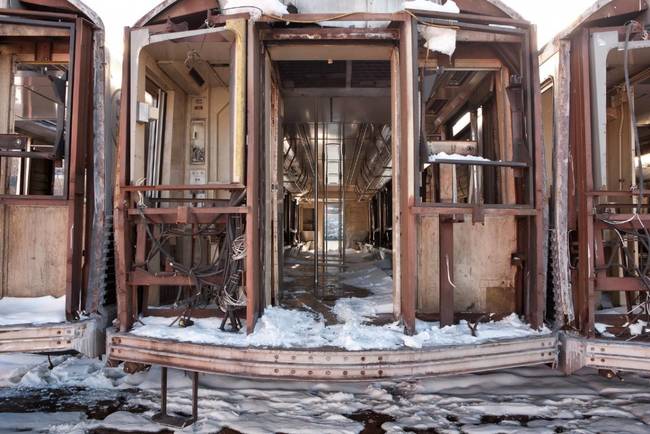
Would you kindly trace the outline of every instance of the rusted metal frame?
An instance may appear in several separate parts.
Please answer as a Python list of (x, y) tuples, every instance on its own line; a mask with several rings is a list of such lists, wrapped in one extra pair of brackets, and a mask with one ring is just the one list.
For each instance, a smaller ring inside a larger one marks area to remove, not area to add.
[(260, 236), (259, 232), (260, 222), (260, 210), (259, 161), (262, 129), (260, 124), (261, 120), (260, 111), (263, 106), (261, 95), (261, 89), (263, 57), (258, 25), (252, 21), (248, 21), (247, 38), (247, 59), (246, 63), (247, 73), (247, 95), (246, 99), (247, 113), (247, 128), (246, 201), (249, 211), (246, 217), (246, 246), (245, 271), (247, 300), (246, 311), (246, 325), (247, 333), (252, 333), (261, 310), (260, 303), (261, 292), (260, 281)]
[[(176, 318), (187, 312), (187, 308), (163, 308), (151, 307), (146, 310), (146, 316), (169, 318)], [(194, 318), (213, 318), (218, 317), (223, 314), (219, 308), (209, 309), (211, 308), (191, 308), (191, 316)]]
[(504, 340), (479, 344), (436, 347), (419, 350), (361, 351), (352, 352), (344, 350), (322, 348), (302, 349), (285, 349), (243, 348), (198, 344), (135, 336), (121, 333), (109, 337), (108, 355), (111, 360), (155, 364), (169, 367), (209, 373), (266, 378), (281, 378), (311, 380), (361, 381), (388, 378), (420, 377), (478, 371), (516, 366), (531, 365), (554, 362), (557, 355), (557, 338), (553, 335)]
[[(196, 286), (196, 280), (184, 274), (178, 274), (175, 272), (161, 272), (153, 273), (140, 269), (136, 269), (133, 271), (129, 272), (129, 276), (128, 285), (135, 286)], [(203, 281), (215, 284), (219, 284), (223, 283), (224, 278), (221, 274), (217, 276), (202, 278)], [(138, 261), (138, 266), (142, 266), (146, 260), (143, 254), (141, 261)], [(140, 248), (140, 240), (138, 240), (138, 251)]]
[(571, 137), (574, 144), (576, 163), (576, 185), (578, 246), (577, 305), (577, 316), (578, 326), (582, 333), (592, 338), (594, 334), (594, 314), (595, 306), (593, 264), (594, 223), (591, 214), (593, 207), (593, 197), (586, 194), (593, 190), (593, 184), (591, 150), (592, 143), (591, 138), (589, 63), (584, 59), (589, 59), (589, 33), (588, 29), (582, 29), (572, 41), (571, 66), (571, 80), (572, 84), (571, 105)]
[(411, 12), (418, 16), (448, 20), (452, 23), (456, 21), (460, 21), (469, 23), (484, 24), (495, 24), (506, 25), (516, 27), (526, 28), (530, 27), (530, 23), (528, 21), (509, 18), (490, 16), (466, 13), (451, 13), (439, 11), (431, 11), (415, 9), (410, 9)]
[(242, 190), (246, 188), (243, 184), (235, 183), (225, 183), (221, 184), (209, 183), (211, 184), (189, 185), (122, 185), (121, 190), (125, 192), (135, 192), (158, 191), (205, 191), (234, 190)]
[(118, 155), (116, 159), (114, 207), (115, 237), (115, 254), (116, 284), (119, 330), (123, 332), (127, 331), (132, 327), (133, 310), (129, 294), (132, 290), (128, 284), (128, 273), (132, 260), (131, 228), (128, 217), (128, 211), (130, 200), (130, 193), (124, 190), (122, 186), (126, 186), (129, 178), (130, 127), (130, 45), (130, 28), (124, 27), (124, 51), (122, 71), (122, 83), (120, 101), (119, 130)]
[(411, 17), (404, 12), (386, 13), (356, 12), (357, 13), (335, 14), (331, 13), (311, 14), (292, 14), (281, 17), (274, 17), (267, 15), (263, 15), (258, 22), (297, 22), (305, 24), (311, 23), (315, 24), (328, 21), (378, 21), (401, 22), (408, 21)]
[(77, 313), (84, 284), (82, 270), (83, 256), (85, 179), (87, 148), (92, 145), (92, 141), (87, 138), (92, 135), (91, 117), (92, 103), (92, 92), (87, 89), (88, 84), (87, 77), (93, 77), (92, 52), (93, 47), (92, 38), (92, 28), (86, 20), (78, 18), (75, 25), (75, 46), (74, 50), (71, 106), (72, 110), (70, 124), (68, 190), (69, 203), (68, 212), (68, 248), (66, 268), (66, 318), (70, 320), (77, 319)]
[(529, 87), (527, 89), (529, 105), (527, 133), (530, 145), (534, 153), (534, 174), (528, 174), (532, 179), (534, 187), (534, 202), (537, 213), (535, 217), (530, 217), (533, 233), (531, 238), (531, 244), (528, 249), (534, 275), (531, 287), (531, 304), (528, 319), (532, 327), (537, 328), (543, 325), (546, 302), (547, 274), (548, 265), (546, 252), (548, 251), (548, 205), (545, 199), (545, 193), (546, 189), (544, 144), (542, 134), (542, 110), (538, 59), (535, 54), (537, 42), (536, 27), (531, 25), (528, 38), (529, 45), (528, 56), (530, 66), (528, 76)]
[(453, 234), (454, 219), (454, 215), (440, 215), (439, 220), (439, 295), (440, 327), (454, 324), (454, 275), (453, 271), (454, 265), (454, 238)]
[(9, 133), (11, 134), (0, 134), (0, 150), (4, 151), (9, 150), (17, 150), (24, 151), (29, 141), (29, 137), (23, 134)]
[(640, 291), (648, 291), (648, 287), (637, 277), (611, 277), (600, 275), (596, 277), (595, 291), (619, 292)]
[(431, 203), (426, 202), (414, 207), (413, 206), (412, 211), (415, 215), (422, 216), (451, 215), (472, 215), (476, 213), (477, 209), (485, 216), (536, 216), (538, 211), (531, 207), (511, 208), (503, 208), (488, 206), (489, 207), (480, 206), (482, 207), (473, 206), (473, 204), (443, 204), (437, 203), (434, 205), (427, 205)]
[(307, 40), (311, 41), (326, 40), (361, 40), (365, 41), (380, 40), (395, 40), (399, 38), (399, 30), (394, 28), (379, 29), (365, 28), (358, 29), (350, 28), (289, 28), (285, 29), (267, 29), (261, 30), (261, 39), (265, 41), (284, 41)]
[(417, 298), (417, 218), (412, 209), (416, 204), (416, 195), (418, 180), (418, 158), (419, 152), (418, 145), (419, 129), (417, 93), (417, 60), (418, 34), (415, 20), (409, 19), (401, 24), (400, 50), (400, 129), (400, 155), (399, 159), (400, 169), (399, 181), (400, 185), (399, 211), (400, 219), (400, 272), (401, 318), (404, 324), (406, 334), (415, 334), (415, 318)]
[(30, 10), (9, 8), (0, 8), (0, 15), (20, 16), (36, 18), (49, 18), (64, 21), (74, 22), (77, 19), (78, 15), (72, 14), (53, 12), (34, 11)]
[[(56, 27), (68, 29), (70, 35), (68, 48), (69, 58), (69, 68), (73, 68), (75, 64), (76, 29), (77, 29), (75, 22), (61, 22), (41, 20), (36, 20), (19, 17), (7, 16), (0, 16), (0, 23), (9, 23), (23, 25), (29, 25), (43, 27)], [(69, 162), (70, 152), (72, 104), (68, 103), (66, 109), (66, 117), (64, 163), (64, 169), (65, 177), (63, 194), (59, 196), (47, 196), (49, 200), (58, 201), (66, 204), (69, 198), (70, 166)], [(0, 194), (0, 203), (9, 203), (9, 200), (16, 204), (31, 204), (32, 199), (36, 199), (40, 196), (21, 195), (20, 196), (4, 194)], [(10, 155), (2, 155), (7, 152), (0, 151), (0, 156), (5, 156), (12, 157), (19, 156), (30, 157), (38, 156), (38, 158), (51, 159), (51, 155), (47, 153), (40, 153), (40, 154), (28, 152), (17, 155), (13, 153)], [(73, 88), (70, 82), (70, 88)]]

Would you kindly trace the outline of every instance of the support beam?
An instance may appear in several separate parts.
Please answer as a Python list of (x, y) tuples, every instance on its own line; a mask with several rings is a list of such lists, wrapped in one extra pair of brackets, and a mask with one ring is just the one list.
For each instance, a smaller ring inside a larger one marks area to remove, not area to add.
[(440, 319), (440, 326), (453, 325), (454, 319), (454, 292), (453, 275), (454, 252), (453, 221), (450, 216), (440, 216), (439, 221), (439, 297)]

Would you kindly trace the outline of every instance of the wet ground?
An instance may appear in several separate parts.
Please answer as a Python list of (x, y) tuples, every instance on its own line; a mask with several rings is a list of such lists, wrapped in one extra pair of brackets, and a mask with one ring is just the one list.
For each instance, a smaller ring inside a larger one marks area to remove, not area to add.
[[(325, 259), (321, 258), (319, 269), (319, 285), (315, 284), (315, 264), (313, 251), (298, 251), (293, 249), (285, 254), (283, 274), (282, 297), (282, 306), (287, 308), (314, 312), (322, 316), (327, 326), (342, 323), (331, 310), (338, 299), (351, 297), (364, 298), (373, 294), (370, 290), (359, 286), (347, 285), (344, 281), (347, 273), (364, 268), (376, 267), (392, 277), (392, 265), (389, 257), (381, 258), (378, 252), (373, 253), (356, 251), (349, 249), (344, 257), (335, 252), (330, 252), (326, 255)], [(367, 323), (374, 325), (382, 325), (393, 321), (392, 315), (380, 315)]]

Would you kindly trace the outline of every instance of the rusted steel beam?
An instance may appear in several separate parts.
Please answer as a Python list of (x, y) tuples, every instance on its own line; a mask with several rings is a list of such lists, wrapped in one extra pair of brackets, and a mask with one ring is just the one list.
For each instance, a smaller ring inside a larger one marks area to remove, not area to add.
[(130, 229), (128, 222), (129, 193), (123, 190), (122, 186), (126, 186), (128, 177), (129, 146), (130, 86), (130, 30), (127, 26), (124, 30), (124, 51), (122, 70), (122, 82), (120, 102), (119, 129), (119, 137), (115, 172), (116, 176), (114, 200), (115, 242), (115, 258), (117, 302), (118, 310), (117, 315), (120, 331), (128, 331), (132, 325), (132, 309), (127, 275), (131, 264), (132, 253)]
[(246, 171), (247, 192), (246, 201), (249, 211), (246, 217), (246, 233), (245, 284), (247, 297), (246, 316), (246, 327), (248, 334), (253, 332), (260, 310), (260, 267), (259, 252), (260, 235), (259, 231), (260, 219), (260, 185), (259, 187), (261, 136), (261, 119), (260, 112), (263, 106), (261, 94), (262, 70), (263, 63), (258, 28), (255, 23), (249, 22), (247, 32), (247, 101), (247, 135), (248, 139)]
[(134, 217), (144, 215), (147, 221), (154, 223), (179, 224), (199, 224), (224, 223), (228, 214), (247, 214), (249, 210), (248, 207), (231, 207), (225, 206), (223, 207), (200, 208), (194, 207), (156, 208), (148, 208), (142, 209), (128, 208), (128, 214), (132, 222)]
[(289, 29), (269, 29), (261, 31), (261, 39), (268, 41), (321, 40), (395, 40), (399, 38), (399, 30), (394, 28), (380, 29), (364, 28), (360, 29), (348, 28), (350, 29), (332, 28), (293, 28)]
[[(135, 270), (129, 273), (129, 277), (128, 284), (132, 286), (196, 286), (196, 280), (190, 276), (179, 274), (174, 274), (163, 272), (153, 273), (142, 270)], [(215, 276), (208, 278), (204, 278), (201, 280), (217, 284), (223, 284), (223, 276)]]
[(416, 15), (426, 17), (445, 19), (449, 20), (451, 25), (453, 25), (453, 21), (460, 21), (469, 23), (488, 24), (498, 24), (524, 28), (528, 28), (531, 24), (527, 21), (510, 18), (466, 13), (460, 13), (458, 14), (438, 11), (416, 10), (409, 10)]
[(275, 17), (267, 15), (263, 15), (259, 21), (262, 22), (272, 22), (276, 21), (309, 24), (316, 24), (320, 22), (331, 21), (385, 21), (396, 22), (409, 20), (410, 18), (407, 14), (402, 12), (392, 13), (380, 13), (358, 12), (335, 14), (331, 13), (311, 14), (291, 14), (280, 17)]
[(399, 202), (400, 234), (400, 273), (401, 317), (407, 334), (415, 334), (415, 317), (417, 298), (417, 223), (416, 216), (412, 209), (416, 203), (416, 176), (419, 172), (417, 158), (418, 150), (419, 124), (417, 114), (419, 110), (417, 99), (417, 54), (418, 34), (415, 21), (409, 19), (401, 24), (401, 32), (399, 53), (400, 71), (400, 106), (399, 149), (400, 153), (399, 160), (400, 168), (399, 172), (400, 194)]
[(146, 316), (175, 318), (185, 313), (190, 313), (192, 318), (215, 318), (223, 316), (225, 314), (219, 309), (199, 308), (195, 308), (188, 310), (185, 308), (158, 308), (145, 305), (146, 309)]
[(640, 278), (632, 277), (615, 277), (599, 276), (596, 280), (595, 291), (614, 292), (641, 291), (648, 291), (648, 286), (644, 284)]
[(27, 17), (34, 18), (45, 18), (74, 22), (78, 17), (77, 15), (73, 14), (54, 12), (49, 12), (29, 10), (24, 9), (4, 8), (0, 8), (0, 15), (17, 16)]
[(29, 137), (25, 135), (19, 134), (0, 134), (0, 150), (19, 150), (24, 151), (29, 141)]
[(534, 201), (537, 214), (533, 221), (533, 241), (528, 253), (533, 263), (532, 270), (534, 274), (531, 284), (531, 305), (529, 321), (532, 327), (537, 328), (541, 327), (544, 323), (546, 300), (547, 277), (548, 264), (547, 260), (548, 244), (548, 204), (546, 200), (546, 180), (545, 161), (542, 122), (542, 110), (538, 59), (536, 55), (537, 39), (536, 26), (530, 26), (528, 40), (529, 44), (530, 74), (530, 86), (527, 99), (532, 100), (529, 106), (533, 112), (528, 114), (528, 135), (533, 138), (531, 139), (535, 164), (533, 178), (534, 192)]
[(589, 32), (584, 29), (579, 31), (572, 41), (571, 66), (571, 81), (572, 85), (571, 104), (570, 139), (575, 152), (576, 164), (577, 225), (578, 233), (578, 263), (576, 311), (579, 329), (587, 336), (593, 337), (594, 314), (595, 306), (594, 288), (593, 257), (594, 228), (593, 219), (590, 213), (593, 208), (593, 197), (586, 193), (593, 191), (592, 160), (591, 155), (592, 151), (590, 102), (589, 65), (585, 60), (589, 58)]
[(252, 377), (296, 379), (315, 381), (331, 380), (340, 381), (370, 381), (382, 378), (405, 378), (435, 376), (555, 362), (557, 355), (557, 341), (556, 336), (530, 337), (478, 344), (439, 347), (416, 350), (368, 351), (350, 351), (330, 349), (279, 349), (243, 348), (198, 344), (142, 337), (122, 333), (108, 337), (108, 357), (112, 360), (152, 364), (200, 372)]
[(66, 267), (66, 316), (68, 320), (73, 320), (80, 307), (80, 298), (84, 283), (82, 276), (84, 224), (85, 179), (87, 148), (93, 143), (87, 139), (92, 133), (92, 89), (87, 88), (89, 84), (88, 77), (93, 77), (92, 29), (89, 23), (81, 18), (77, 18), (75, 26), (74, 59), (72, 81), (72, 108), (70, 124), (70, 143), (68, 189), (68, 197), (71, 201), (68, 210), (68, 249)]
[(125, 192), (135, 192), (158, 191), (207, 191), (230, 190), (242, 190), (246, 188), (243, 184), (237, 183), (209, 183), (211, 184), (191, 185), (156, 185), (152, 186), (144, 185), (140, 186), (132, 185), (122, 185), (121, 190)]
[[(425, 202), (417, 206), (414, 206), (411, 210), (415, 215), (424, 216), (447, 215), (457, 215), (461, 214), (466, 215), (471, 215), (475, 214), (477, 207), (473, 206), (431, 206), (426, 202)], [(486, 216), (500, 217), (505, 216), (537, 216), (537, 211), (533, 208), (503, 208), (479, 207), (481, 212)], [(461, 204), (453, 204), (457, 205)]]
[(439, 221), (439, 296), (440, 326), (452, 325), (454, 320), (454, 286), (453, 282), (454, 278), (454, 244), (453, 227), (454, 223), (451, 216), (440, 216)]

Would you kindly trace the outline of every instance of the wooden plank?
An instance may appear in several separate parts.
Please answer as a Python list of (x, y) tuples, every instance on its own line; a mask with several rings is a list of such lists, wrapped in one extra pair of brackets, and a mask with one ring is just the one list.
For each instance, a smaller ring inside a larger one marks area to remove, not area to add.
[(66, 263), (68, 220), (68, 210), (63, 207), (40, 207), (7, 205), (6, 216), (7, 231), (4, 235), (6, 242), (5, 252), (6, 270), (6, 291), (4, 295), (16, 297), (36, 297), (50, 295), (57, 297), (66, 295)]
[(401, 318), (401, 287), (402, 277), (401, 266), (402, 262), (401, 255), (401, 217), (399, 212), (402, 199), (401, 196), (401, 179), (400, 170), (402, 166), (401, 159), (401, 143), (402, 138), (400, 117), (401, 107), (401, 103), (400, 99), (401, 91), (401, 74), (400, 53), (399, 48), (395, 47), (391, 53), (391, 126), (394, 132), (391, 142), (392, 166), (391, 170), (392, 176), (392, 204), (393, 214), (391, 218), (393, 253), (392, 257), (393, 275), (393, 314), (395, 319)]

